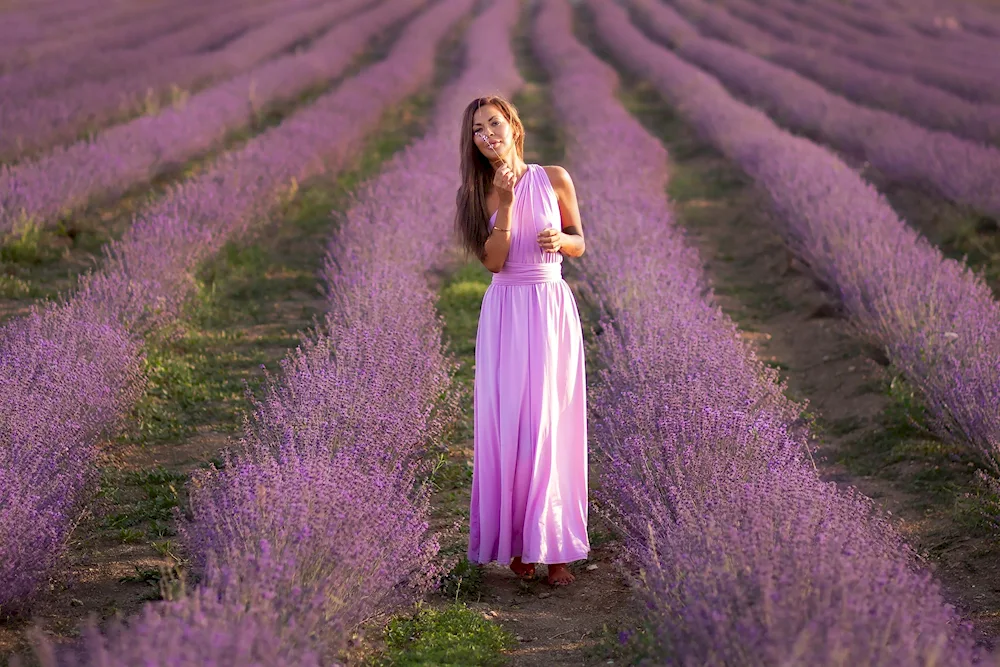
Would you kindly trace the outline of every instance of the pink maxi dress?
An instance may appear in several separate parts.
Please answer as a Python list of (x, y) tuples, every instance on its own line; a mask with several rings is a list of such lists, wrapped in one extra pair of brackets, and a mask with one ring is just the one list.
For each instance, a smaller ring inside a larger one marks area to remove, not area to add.
[(562, 280), (562, 254), (542, 252), (536, 238), (541, 229), (561, 227), (557, 196), (542, 166), (531, 164), (516, 184), (509, 253), (502, 271), (495, 273), (483, 299), (476, 340), (474, 398), (474, 459), (468, 556), (471, 562), (508, 564), (513, 557), (521, 556), (524, 563), (565, 563), (585, 558), (589, 550), (587, 530), (587, 441), (585, 375), (582, 331), (577, 305), (569, 286)]

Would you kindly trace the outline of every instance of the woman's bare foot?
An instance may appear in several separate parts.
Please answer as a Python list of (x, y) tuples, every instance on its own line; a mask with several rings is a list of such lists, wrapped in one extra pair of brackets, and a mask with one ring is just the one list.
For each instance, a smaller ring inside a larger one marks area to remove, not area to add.
[(575, 576), (569, 570), (566, 564), (549, 564), (548, 569), (547, 581), (550, 585), (557, 586), (565, 586), (575, 581)]
[(532, 579), (535, 575), (535, 564), (526, 564), (522, 562), (521, 557), (515, 557), (510, 564), (510, 568), (519, 578), (526, 579)]

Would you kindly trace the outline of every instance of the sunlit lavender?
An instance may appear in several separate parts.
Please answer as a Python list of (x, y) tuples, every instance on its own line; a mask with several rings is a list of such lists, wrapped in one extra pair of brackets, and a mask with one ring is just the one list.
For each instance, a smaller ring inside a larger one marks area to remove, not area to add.
[[(88, 0), (0, 0), (0, 291), (22, 275), (70, 268), (73, 288), (0, 323), (0, 627), (15, 636), (11, 667), (341, 665), (375, 657), (388, 618), (419, 608), (460, 560), (443, 546), (463, 539), (461, 521), (438, 513), (436, 465), (454, 454), (464, 400), (435, 292), (460, 259), (453, 227), (462, 109), (480, 95), (525, 93), (528, 161), (549, 153), (572, 174), (587, 232), (587, 254), (565, 267), (593, 328), (587, 333), (593, 512), (612, 533), (595, 569), (578, 563), (576, 588), (534, 596), (546, 584), (514, 581), (517, 596), (571, 626), (542, 642), (522, 631), (512, 662), (587, 651), (587, 660), (627, 662), (630, 636), (645, 637), (635, 664), (942, 667), (995, 664), (946, 578), (939, 579), (876, 500), (824, 479), (813, 458), (818, 424), (719, 304), (694, 244), (675, 219), (666, 192), (673, 156), (639, 123), (643, 95), (659, 95), (672, 106), (671, 131), (692, 135), (740, 169), (771, 206), (769, 220), (801, 264), (839, 302), (857, 340), (880, 351), (916, 394), (935, 434), (979, 456), (981, 492), (1000, 496), (1000, 307), (985, 278), (933, 245), (891, 208), (885, 190), (915, 189), (991, 229), (1000, 214), (1000, 12), (959, 0), (379, 0), (149, 0), (136, 4)], [(191, 473), (167, 541), (138, 545), (179, 554), (179, 579), (166, 575), (157, 601), (131, 600), (127, 617), (114, 617), (106, 606), (75, 633), (59, 624), (81, 607), (68, 568), (89, 567), (88, 520), (100, 519), (106, 459), (132, 456), (117, 440), (155, 385), (145, 374), (150, 343), (184, 327), (199, 292), (199, 270), (228, 247), (266, 241), (305, 187), (334, 185), (338, 200), (315, 279), (319, 314), (273, 367), (254, 368), (225, 448)], [(621, 647), (572, 625), (591, 610), (588, 575), (637, 597), (615, 629)], [(426, 123), (371, 174), (365, 153), (387, 118), (398, 129), (401, 102), (425, 103)], [(94, 256), (80, 262), (73, 221), (102, 226), (122, 202), (135, 214)], [(50, 265), (6, 258), (35, 233), (59, 248)], [(489, 615), (499, 597), (485, 589), (473, 612), (509, 629), (521, 610)], [(0, 292), (0, 314), (29, 302)], [(640, 95), (618, 97), (622, 73)], [(982, 522), (1000, 531), (1000, 514)]]

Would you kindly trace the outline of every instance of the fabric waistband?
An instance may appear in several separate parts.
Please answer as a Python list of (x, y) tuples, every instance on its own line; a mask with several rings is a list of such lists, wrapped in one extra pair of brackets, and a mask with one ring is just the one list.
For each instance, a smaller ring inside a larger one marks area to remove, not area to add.
[(506, 262), (500, 272), (492, 274), (492, 285), (528, 285), (560, 281), (562, 277), (562, 262), (528, 263), (518, 263)]

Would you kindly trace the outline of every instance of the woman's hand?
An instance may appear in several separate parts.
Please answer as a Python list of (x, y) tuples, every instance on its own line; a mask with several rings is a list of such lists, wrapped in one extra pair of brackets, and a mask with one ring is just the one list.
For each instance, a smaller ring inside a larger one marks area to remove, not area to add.
[(543, 229), (538, 235), (537, 239), (540, 246), (544, 252), (550, 252), (555, 253), (561, 251), (563, 240), (563, 234), (560, 230), (553, 228)]
[(513, 191), (516, 179), (513, 173), (506, 164), (502, 164), (496, 171), (494, 177), (493, 184), (499, 196), (500, 205), (509, 205), (513, 203), (514, 196)]

